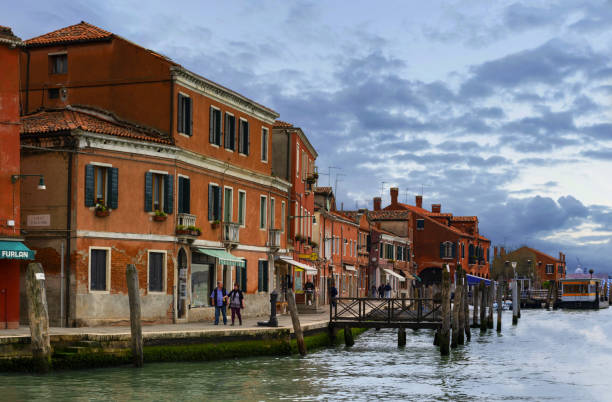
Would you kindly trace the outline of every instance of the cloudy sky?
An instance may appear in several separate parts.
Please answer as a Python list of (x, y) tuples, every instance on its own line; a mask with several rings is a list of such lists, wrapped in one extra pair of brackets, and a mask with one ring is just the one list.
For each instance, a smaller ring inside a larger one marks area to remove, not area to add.
[(388, 203), (388, 187), (399, 186), (402, 200), (414, 203), (414, 195), (424, 193), (424, 204), (441, 203), (444, 211), (460, 215), (479, 215), (482, 234), (510, 248), (528, 244), (556, 256), (560, 250), (567, 252), (569, 265), (573, 270), (579, 258), (583, 266), (612, 273), (612, 180), (612, 2), (608, 1), (411, 1), (206, 1), (156, 2), (48, 0), (41, 2), (11, 2), (3, 8), (0, 24), (12, 26), (16, 34), (25, 39), (84, 20), (162, 53), (198, 73), (231, 88), (278, 111), (283, 119), (303, 128), (319, 152), (320, 185), (337, 184), (337, 195), (346, 208), (371, 206), (372, 197), (382, 194)]

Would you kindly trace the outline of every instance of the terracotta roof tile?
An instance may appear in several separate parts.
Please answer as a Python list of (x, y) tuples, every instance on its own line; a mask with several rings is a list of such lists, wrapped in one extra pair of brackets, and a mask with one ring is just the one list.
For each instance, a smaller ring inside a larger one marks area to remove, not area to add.
[(20, 42), (21, 40), (19, 37), (15, 36), (10, 27), (0, 25), (0, 40), (5, 39), (3, 40), (14, 42)]
[(368, 212), (370, 219), (377, 220), (391, 220), (404, 219), (408, 219), (410, 212), (406, 210), (380, 210), (378, 211), (372, 211)]
[(451, 220), (456, 221), (466, 222), (472, 221), (477, 221), (477, 217), (475, 216), (455, 216), (451, 218), (453, 219)]
[(138, 126), (120, 120), (111, 114), (107, 112), (98, 111), (93, 109), (80, 109), (73, 107), (69, 107), (65, 109), (53, 110), (47, 110), (28, 115), (22, 117), (21, 135), (39, 135), (78, 129), (89, 132), (116, 136), (165, 144), (171, 144), (170, 139), (165, 134), (153, 129)]
[(315, 187), (314, 190), (315, 193), (324, 194), (328, 194), (332, 192), (332, 187)]
[(113, 34), (100, 28), (87, 23), (82, 20), (80, 23), (66, 27), (57, 30), (25, 41), (25, 44), (29, 46), (42, 46), (69, 43), (105, 40), (111, 38)]
[(274, 127), (278, 127), (287, 128), (293, 127), (293, 124), (279, 120), (276, 120), (274, 124)]

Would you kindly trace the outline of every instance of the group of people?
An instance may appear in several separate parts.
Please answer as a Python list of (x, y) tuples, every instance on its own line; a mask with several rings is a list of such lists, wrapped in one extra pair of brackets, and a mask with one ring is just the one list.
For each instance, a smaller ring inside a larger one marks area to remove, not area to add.
[(391, 285), (387, 282), (386, 284), (381, 284), (378, 288), (373, 284), (371, 288), (371, 297), (376, 298), (376, 297), (381, 298), (391, 298), (391, 293), (392, 289)]
[(227, 319), (226, 306), (229, 304), (231, 311), (231, 325), (235, 326), (235, 317), (237, 316), (239, 321), (239, 325), (242, 325), (241, 309), (245, 308), (244, 300), (244, 296), (237, 283), (234, 284), (233, 290), (227, 293), (225, 288), (223, 288), (222, 282), (218, 281), (216, 287), (211, 294), (211, 303), (215, 308), (215, 318), (214, 325), (218, 325), (221, 314), (222, 316), (224, 325), (227, 325)]

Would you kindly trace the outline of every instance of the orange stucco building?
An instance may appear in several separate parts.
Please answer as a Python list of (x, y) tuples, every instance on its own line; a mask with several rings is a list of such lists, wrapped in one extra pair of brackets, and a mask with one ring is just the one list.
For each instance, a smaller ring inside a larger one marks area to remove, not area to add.
[[(50, 317), (52, 324), (95, 325), (122, 322), (128, 319), (125, 265), (134, 263), (139, 270), (144, 322), (179, 322), (209, 319), (213, 313), (208, 296), (218, 280), (229, 290), (235, 282), (246, 292), (246, 315), (256, 315), (269, 311), (268, 293), (277, 285), (273, 271), (275, 255), (287, 255), (285, 229), (290, 182), (272, 175), (270, 136), (277, 113), (231, 90), (190, 71), (160, 55), (92, 25), (83, 22), (26, 41), (26, 50), (22, 55), (21, 101), (26, 111), (22, 119), (23, 171), (43, 168), (50, 177), (47, 186), (50, 193), (43, 200), (25, 192), (21, 219), (27, 232), (27, 243), (37, 250), (49, 278), (48, 297), (65, 305), (65, 314), (52, 307)], [(45, 225), (29, 226), (40, 213), (50, 215)]]
[(21, 261), (31, 259), (34, 254), (23, 245), (20, 229), (20, 191), (22, 187), (36, 187), (38, 180), (20, 175), (20, 154), (19, 131), (20, 123), (19, 86), (19, 59), (22, 43), (20, 39), (13, 34), (11, 29), (0, 25), (0, 63), (2, 70), (0, 77), (0, 181), (3, 185), (3, 189), (0, 193), (0, 330), (7, 328), (15, 328), (19, 327), (20, 302), (20, 269)]

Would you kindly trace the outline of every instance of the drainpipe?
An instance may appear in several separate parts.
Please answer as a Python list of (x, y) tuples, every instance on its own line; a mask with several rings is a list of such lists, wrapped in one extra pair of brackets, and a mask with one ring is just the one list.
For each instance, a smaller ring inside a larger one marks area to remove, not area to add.
[(61, 268), (60, 281), (60, 326), (64, 327), (64, 305), (65, 301), (64, 286), (64, 254), (65, 244), (62, 240), (60, 247), (60, 264)]
[[(65, 326), (68, 327), (70, 320), (70, 287), (71, 265), (71, 261), (70, 257), (71, 251), (72, 215), (72, 190), (73, 168), (73, 152), (69, 152), (68, 158), (67, 187), (67, 219), (66, 223), (67, 227), (66, 238), (66, 253), (68, 257), (65, 266), (66, 285), (64, 298), (65, 300)], [(74, 145), (76, 148), (76, 139)]]
[(30, 70), (30, 53), (29, 49), (25, 48), (24, 47), (24, 52), (25, 50), (27, 56), (26, 67), (26, 73), (25, 94), (25, 106), (24, 110), (22, 114), (27, 114), (29, 110), (29, 92)]

